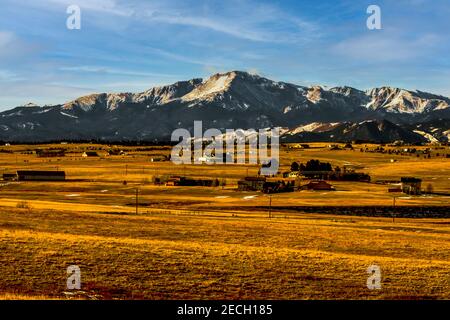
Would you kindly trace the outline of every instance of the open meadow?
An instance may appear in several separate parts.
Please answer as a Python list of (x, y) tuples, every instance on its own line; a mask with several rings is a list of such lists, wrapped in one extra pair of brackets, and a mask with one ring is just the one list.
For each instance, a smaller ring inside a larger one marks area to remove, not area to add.
[[(65, 172), (67, 181), (0, 181), (0, 299), (75, 299), (421, 299), (450, 299), (450, 289), (450, 174), (449, 146), (422, 146), (415, 153), (403, 152), (401, 147), (387, 147), (400, 153), (376, 152), (377, 145), (355, 145), (353, 150), (341, 147), (336, 151), (325, 143), (315, 143), (306, 148), (282, 147), (280, 172), (289, 171), (292, 162), (305, 163), (309, 160), (316, 159), (338, 166), (353, 165), (371, 176), (371, 182), (332, 181), (335, 191), (313, 191), (305, 190), (267, 195), (261, 192), (237, 190), (237, 181), (246, 176), (256, 176), (260, 167), (254, 165), (175, 165), (169, 161), (150, 161), (170, 154), (170, 147), (156, 146), (113, 146), (90, 144), (17, 145), (0, 147), (0, 174), (14, 173), (19, 170), (56, 170)], [(221, 185), (213, 187), (198, 187), (154, 185), (154, 178), (173, 175), (221, 180)], [(388, 185), (379, 181), (398, 180), (403, 177), (416, 177), (422, 179), (422, 186), (430, 191), (417, 196), (388, 192)], [(81, 290), (68, 290), (66, 268), (75, 264), (81, 269)], [(367, 288), (368, 268), (376, 264), (381, 270), (381, 289), (371, 290)], [(37, 157), (35, 149), (53, 150), (66, 149), (65, 155), (60, 157)], [(377, 208), (385, 213), (371, 216), (367, 208)], [(85, 151), (97, 152), (99, 157), (82, 157)], [(406, 217), (395, 213), (406, 209), (415, 214)], [(124, 153), (117, 155), (108, 155), (107, 150), (120, 149)], [(331, 212), (323, 213), (324, 207), (332, 208)], [(425, 155), (420, 151), (431, 148)], [(358, 215), (350, 214), (358, 209)], [(422, 214), (435, 211), (433, 215)]]

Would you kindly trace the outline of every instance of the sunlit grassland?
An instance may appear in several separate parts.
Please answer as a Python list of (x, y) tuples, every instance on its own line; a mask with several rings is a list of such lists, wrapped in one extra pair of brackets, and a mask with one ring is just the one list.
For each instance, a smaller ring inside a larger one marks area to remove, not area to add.
[[(267, 218), (269, 197), (261, 193), (236, 191), (236, 181), (248, 174), (256, 175), (259, 167), (252, 165), (196, 165), (176, 166), (169, 162), (150, 162), (151, 156), (170, 153), (169, 147), (142, 152), (130, 146), (126, 156), (105, 156), (108, 146), (68, 144), (40, 147), (69, 148), (66, 158), (38, 158), (33, 154), (21, 153), (39, 146), (10, 146), (14, 153), (0, 153), (0, 173), (26, 169), (64, 170), (69, 180), (65, 182), (0, 182), (0, 299), (64, 298), (103, 299), (357, 299), (393, 298), (398, 299), (424, 298), (435, 299), (450, 298), (450, 221), (446, 219), (392, 219), (384, 218), (273, 212), (274, 218)], [(303, 162), (313, 159), (331, 162), (334, 167), (349, 164), (361, 165), (374, 179), (397, 179), (403, 176), (422, 177), (424, 187), (430, 182), (436, 192), (450, 192), (450, 159), (434, 156), (430, 159), (346, 150), (331, 151), (323, 144), (311, 144), (312, 148), (303, 150), (281, 150), (281, 171), (287, 171), (292, 161)], [(307, 191), (272, 195), (272, 207), (304, 206), (358, 206), (365, 205), (392, 206), (393, 195), (386, 192), (389, 186), (371, 183), (334, 182), (335, 192)], [(181, 175), (225, 179), (227, 186), (211, 188), (154, 186), (151, 182), (154, 175)], [(397, 206), (450, 206), (450, 197), (438, 194), (415, 197), (397, 196)], [(66, 267), (78, 264), (82, 273), (82, 290), (73, 296), (66, 288)], [(382, 271), (382, 290), (370, 290), (366, 287), (367, 269), (372, 264), (379, 265)], [(82, 158), (81, 153), (88, 148), (99, 149), (100, 158)], [(26, 208), (16, 208), (18, 203), (26, 203)], [(136, 216), (136, 188), (139, 196)]]
[[(69, 181), (62, 183), (10, 183), (0, 187), (0, 197), (5, 205), (15, 206), (16, 201), (25, 200), (40, 208), (53, 208), (60, 203), (73, 210), (79, 210), (79, 204), (90, 204), (95, 210), (106, 211), (129, 211), (136, 189), (140, 189), (140, 200), (151, 207), (200, 208), (212, 206), (228, 207), (261, 205), (267, 202), (267, 198), (257, 193), (254, 198), (248, 198), (254, 194), (235, 192), (237, 180), (246, 175), (257, 175), (258, 167), (254, 165), (185, 165), (177, 166), (168, 161), (164, 162), (150, 162), (151, 156), (171, 153), (169, 147), (158, 147), (144, 151), (146, 147), (123, 147), (128, 153), (124, 156), (106, 156), (106, 151), (111, 147), (91, 144), (79, 145), (65, 145), (1, 147), (15, 153), (0, 153), (0, 173), (13, 172), (18, 169), (27, 169), (64, 170)], [(422, 157), (360, 152), (358, 147), (353, 150), (329, 150), (326, 144), (311, 144), (311, 148), (302, 150), (281, 149), (281, 171), (287, 171), (293, 161), (304, 162), (313, 159), (331, 162), (333, 166), (342, 166), (346, 164), (360, 165), (364, 167), (361, 171), (369, 173), (374, 181), (381, 179), (395, 180), (403, 176), (415, 176), (423, 179), (423, 189), (430, 183), (436, 192), (450, 193), (450, 159), (436, 156), (437, 151), (441, 154), (450, 153), (449, 149), (436, 150), (430, 160)], [(347, 182), (334, 182), (337, 192), (312, 192), (304, 191), (291, 194), (282, 194), (274, 196), (274, 205), (392, 205), (392, 195), (387, 192), (388, 186), (375, 184)], [(223, 179), (228, 185), (224, 188), (169, 188), (151, 185), (153, 177), (164, 175), (183, 175), (198, 177)], [(448, 197), (434, 195), (419, 197), (400, 197), (398, 205), (448, 205)], [(67, 155), (61, 158), (38, 158), (35, 154), (21, 154), (37, 148), (68, 148)], [(102, 157), (96, 158), (81, 158), (82, 150), (96, 149)], [(375, 145), (362, 145), (361, 148), (375, 148)]]
[[(50, 297), (65, 297), (66, 267), (73, 264), (80, 266), (82, 273), (82, 291), (101, 298), (198, 299), (244, 298), (249, 299), (359, 298), (363, 299), (382, 298), (449, 298), (450, 238), (450, 225), (442, 220), (414, 220), (398, 219), (395, 224), (386, 219), (307, 215), (286, 219), (281, 217), (270, 220), (259, 214), (249, 217), (209, 217), (164, 215), (146, 216), (120, 215), (16, 209), (2, 209), (0, 220), (1, 273), (0, 290), (6, 294), (43, 295)], [(366, 269), (373, 264), (380, 265), (383, 275), (382, 290), (368, 290), (366, 286), (367, 274)]]

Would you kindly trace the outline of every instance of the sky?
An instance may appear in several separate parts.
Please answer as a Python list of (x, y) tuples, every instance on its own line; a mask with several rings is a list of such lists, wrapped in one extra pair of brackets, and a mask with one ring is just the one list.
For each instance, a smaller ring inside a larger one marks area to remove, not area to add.
[[(450, 96), (450, 5), (448, 0), (326, 0), (322, 1), (288, 0), (94, 0), (0, 0), (0, 111), (31, 102), (39, 105), (64, 103), (83, 95), (99, 92), (140, 92), (156, 86), (194, 78), (206, 78), (215, 73), (239, 70), (255, 73), (273, 80), (291, 82), (301, 85), (350, 86), (362, 89), (383, 86), (392, 86), (435, 93)], [(372, 4), (381, 7), (381, 30), (368, 30), (366, 22), (369, 16), (366, 9)], [(81, 29), (67, 29), (67, 7), (76, 4), (81, 10)]]

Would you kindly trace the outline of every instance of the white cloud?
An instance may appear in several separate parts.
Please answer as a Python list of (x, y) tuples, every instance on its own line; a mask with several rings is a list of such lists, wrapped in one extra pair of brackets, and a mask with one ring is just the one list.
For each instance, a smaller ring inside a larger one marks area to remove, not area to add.
[(0, 30), (0, 67), (8, 68), (10, 67), (19, 61), (23, 62), (25, 58), (29, 58), (33, 56), (37, 52), (39, 47), (37, 45), (26, 42), (20, 39), (15, 33), (7, 31)]
[[(26, 3), (29, 7), (31, 5), (50, 10), (61, 10), (61, 6), (78, 5), (82, 10), (128, 18), (144, 23), (157, 24), (178, 25), (204, 29), (241, 39), (259, 42), (299, 42), (317, 35), (318, 28), (312, 23), (284, 11), (273, 5), (262, 4), (253, 0), (240, 1), (230, 0), (224, 3), (220, 3), (219, 8), (203, 10), (204, 7), (211, 7), (219, 3), (213, 3), (209, 4), (208, 1), (201, 1), (188, 5), (182, 1), (167, 1), (163, 0), (143, 1), (101, 0), (43, 0), (38, 2)], [(118, 28), (113, 18), (109, 24), (112, 29)], [(24, 0), (16, 0), (24, 3)]]
[(430, 34), (426, 35), (421, 35), (415, 38), (411, 38), (399, 35), (393, 35), (386, 32), (371, 31), (368, 35), (347, 39), (339, 43), (332, 47), (332, 51), (340, 55), (355, 59), (368, 61), (368, 63), (373, 62), (403, 61), (416, 58), (425, 55), (432, 50), (435, 45), (439, 43), (439, 38), (435, 35)]
[(312, 37), (314, 33), (318, 29), (315, 25), (281, 11), (274, 7), (265, 6), (253, 2), (239, 8), (239, 12), (226, 13), (213, 11), (206, 14), (201, 14), (186, 10), (175, 11), (171, 10), (150, 10), (142, 13), (144, 17), (149, 19), (154, 22), (192, 27), (205, 29), (232, 36), (237, 38), (259, 42), (271, 42), (275, 43), (288, 42), (296, 42), (303, 41)]
[(2, 89), (0, 93), (0, 109), (6, 110), (7, 108), (11, 108), (19, 105), (23, 105), (30, 102), (33, 102), (39, 105), (50, 104), (57, 104), (63, 101), (70, 100), (93, 92), (93, 90), (88, 88), (79, 88), (72, 86), (70, 86), (55, 84), (20, 82), (21, 83), (10, 83), (2, 84)]
[(6, 70), (0, 69), (0, 81), (14, 81), (23, 80), (17, 74), (8, 70)]
[(187, 16), (177, 15), (169, 15), (161, 13), (152, 13), (151, 19), (156, 22), (163, 23), (174, 24), (204, 28), (230, 35), (239, 38), (256, 41), (269, 41), (273, 40), (269, 33), (262, 32), (248, 28), (240, 28), (242, 27), (232, 21), (221, 21), (217, 19), (206, 17)]
[(83, 66), (62, 67), (58, 69), (62, 71), (73, 72), (78, 72), (107, 74), (124, 76), (147, 77), (163, 77), (176, 78), (178, 75), (164, 74), (160, 73), (144, 72), (134, 71), (114, 68), (99, 66), (87, 66), (83, 65)]
[(64, 6), (67, 7), (71, 5), (77, 5), (83, 10), (96, 11), (114, 15), (123, 16), (132, 16), (135, 11), (130, 8), (125, 7), (127, 6), (120, 5), (117, 1), (113, 0), (58, 0), (41, 0), (35, 5), (41, 5), (49, 8), (54, 5)]

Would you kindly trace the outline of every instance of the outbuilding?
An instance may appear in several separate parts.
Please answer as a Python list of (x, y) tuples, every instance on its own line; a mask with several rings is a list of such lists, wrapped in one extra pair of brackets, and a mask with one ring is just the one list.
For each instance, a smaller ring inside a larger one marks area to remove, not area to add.
[(38, 171), (26, 170), (28, 171), (22, 170), (24, 171), (17, 171), (18, 182), (19, 181), (65, 181), (65, 172), (63, 171)]

